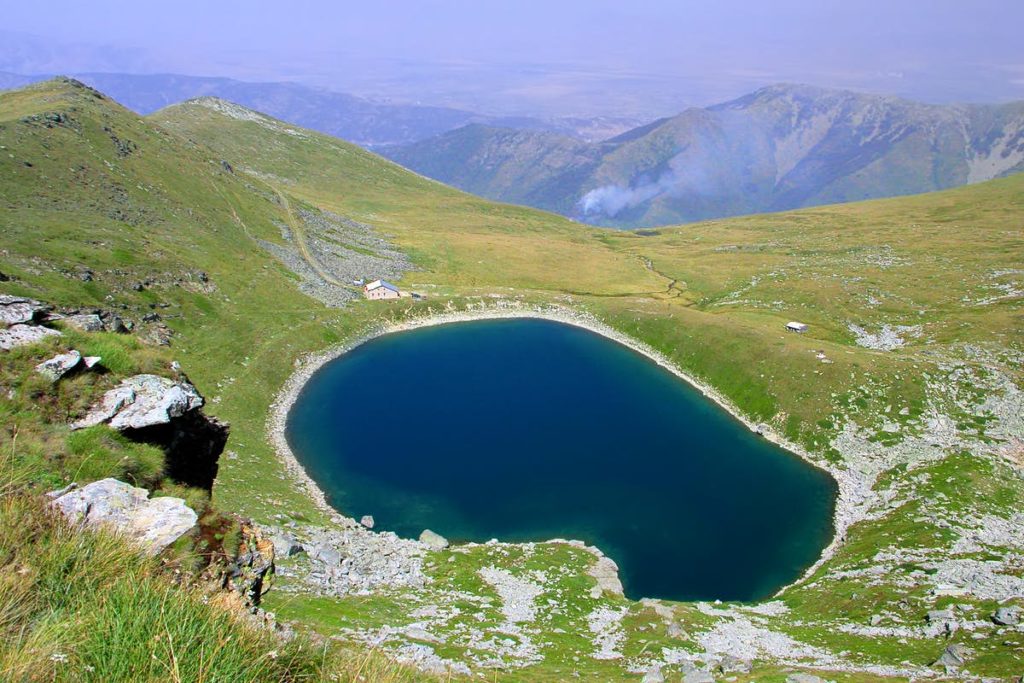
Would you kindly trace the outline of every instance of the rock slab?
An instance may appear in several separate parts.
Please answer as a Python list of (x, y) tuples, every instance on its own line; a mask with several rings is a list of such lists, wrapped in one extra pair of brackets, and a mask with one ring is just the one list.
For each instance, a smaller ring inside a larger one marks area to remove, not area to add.
[(82, 360), (81, 354), (77, 350), (73, 350), (67, 353), (58, 355), (37, 365), (34, 370), (52, 382), (56, 382), (73, 370), (78, 367)]
[(40, 326), (21, 324), (16, 324), (6, 329), (0, 329), (0, 350), (9, 350), (19, 346), (31, 344), (39, 341), (51, 336), (60, 336), (60, 332), (56, 330)]
[(151, 554), (156, 554), (171, 544), (194, 527), (198, 519), (198, 515), (179, 498), (169, 497), (149, 498), (149, 491), (111, 478), (90, 483), (84, 487), (52, 492), (52, 505), (73, 523), (94, 527), (103, 526), (114, 530), (130, 538)]

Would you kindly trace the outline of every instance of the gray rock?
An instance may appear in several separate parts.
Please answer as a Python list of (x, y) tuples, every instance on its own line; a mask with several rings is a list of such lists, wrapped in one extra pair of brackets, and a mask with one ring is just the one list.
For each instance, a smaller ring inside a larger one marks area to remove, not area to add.
[(149, 498), (149, 491), (111, 478), (98, 481), (55, 497), (52, 504), (72, 522), (93, 526), (105, 526), (127, 536), (148, 552), (155, 554), (175, 541), (195, 526), (198, 516), (182, 499), (170, 497)]
[(991, 618), (995, 624), (1003, 626), (1015, 626), (1021, 623), (1021, 608), (1016, 606), (999, 607)]
[(125, 380), (117, 387), (106, 392), (98, 405), (93, 407), (85, 417), (71, 425), (71, 429), (79, 429), (105, 423), (118, 430), (138, 429), (161, 424), (166, 424), (188, 412), (203, 406), (203, 400), (194, 386), (185, 381), (177, 381), (153, 375), (137, 375)]
[(665, 679), (660, 666), (656, 666), (646, 672), (642, 680), (642, 683), (664, 683)]
[(750, 673), (752, 669), (752, 662), (748, 660), (742, 659), (726, 653), (722, 658), (719, 667), (723, 673)]
[(443, 550), (449, 547), (449, 541), (442, 536), (426, 528), (421, 534), (419, 538), (419, 542), (426, 544), (431, 550)]
[(291, 534), (283, 533), (277, 533), (271, 536), (271, 540), (273, 544), (275, 555), (283, 557), (290, 557), (304, 552), (304, 548)]
[(692, 670), (685, 673), (682, 679), (683, 683), (715, 683), (715, 680), (711, 673), (703, 670)]
[(321, 544), (313, 547), (309, 554), (313, 558), (318, 561), (329, 566), (334, 567), (339, 566), (342, 561), (342, 554), (334, 547), (325, 544)]
[(801, 673), (795, 673), (787, 676), (786, 683), (826, 683), (823, 679), (813, 674)]
[(87, 332), (99, 332), (104, 330), (104, 325), (99, 315), (91, 314), (79, 314), (66, 317), (63, 322), (67, 325), (76, 329)]
[(48, 311), (50, 307), (38, 301), (29, 298), (7, 295), (0, 295), (0, 323), (7, 325), (13, 325), (31, 322), (44, 312)]
[(945, 648), (942, 655), (933, 663), (933, 666), (942, 666), (952, 669), (961, 667), (965, 664), (967, 656), (967, 651), (965, 647), (959, 644), (951, 644)]
[(108, 331), (120, 334), (128, 333), (131, 330), (119, 316), (114, 316), (110, 318), (106, 324)]
[(100, 364), (103, 358), (99, 356), (86, 356), (82, 358), (85, 368), (90, 370)]
[(933, 624), (940, 624), (955, 618), (955, 616), (952, 609), (945, 609), (943, 610), (932, 610), (927, 613), (927, 622)]
[(60, 336), (61, 332), (48, 328), (34, 325), (16, 324), (6, 329), (0, 329), (0, 350), (9, 350), (16, 347), (35, 343), (48, 337), (53, 336)]
[(872, 615), (869, 619), (869, 625), (874, 626), (878, 626), (883, 621), (881, 615)]
[(360, 520), (360, 524), (368, 529), (374, 529), (375, 521), (372, 515), (364, 515)]
[(623, 596), (623, 587), (618, 575), (618, 566), (612, 559), (602, 555), (597, 551), (598, 558), (594, 565), (588, 570), (588, 574), (597, 580), (597, 585), (602, 592), (608, 592), (614, 595)]
[(70, 352), (58, 355), (35, 366), (35, 370), (52, 382), (56, 382), (80, 365), (82, 358), (81, 354), (76, 350), (71, 350)]

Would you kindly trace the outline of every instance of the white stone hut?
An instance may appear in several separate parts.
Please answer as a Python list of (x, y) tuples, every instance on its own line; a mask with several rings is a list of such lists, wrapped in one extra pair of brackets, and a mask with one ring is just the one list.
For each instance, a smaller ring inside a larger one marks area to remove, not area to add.
[(369, 283), (364, 286), (364, 294), (367, 299), (372, 300), (388, 300), (400, 298), (401, 294), (399, 288), (393, 284), (381, 279), (377, 279)]

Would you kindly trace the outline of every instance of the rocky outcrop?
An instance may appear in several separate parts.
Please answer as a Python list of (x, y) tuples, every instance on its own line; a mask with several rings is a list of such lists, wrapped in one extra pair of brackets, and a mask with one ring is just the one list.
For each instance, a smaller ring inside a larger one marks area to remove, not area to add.
[(245, 605), (258, 608), (262, 596), (270, 587), (275, 568), (275, 546), (273, 541), (262, 533), (258, 528), (249, 523), (243, 523), (241, 531), (242, 538), (236, 557), (225, 573), (224, 580), (224, 587), (233, 591), (241, 597)]
[(0, 350), (9, 350), (21, 346), (35, 343), (51, 336), (60, 336), (60, 332), (56, 330), (36, 325), (20, 324), (16, 324), (6, 329), (0, 329)]
[(174, 480), (187, 485), (211, 490), (217, 471), (217, 463), (226, 443), (229, 429), (227, 425), (202, 413), (203, 398), (190, 382), (151, 375), (138, 375), (125, 380), (117, 387), (106, 392), (99, 403), (83, 418), (71, 424), (72, 429), (80, 429), (105, 423), (135, 440), (160, 446), (167, 454), (165, 473)]
[(597, 580), (594, 592), (598, 598), (605, 592), (619, 596), (623, 596), (623, 587), (618, 575), (618, 566), (614, 561), (603, 555), (597, 548), (590, 548), (591, 552), (597, 556), (597, 561), (588, 569), (588, 574)]
[(20, 324), (31, 323), (43, 317), (52, 308), (40, 302), (29, 298), (0, 294), (0, 323), (8, 326)]
[(138, 375), (124, 380), (119, 386), (105, 393), (100, 403), (83, 418), (71, 424), (71, 429), (80, 429), (105, 423), (118, 430), (137, 429), (166, 424), (203, 405), (203, 399), (191, 384), (153, 375)]
[(149, 498), (149, 491), (108, 477), (80, 488), (73, 486), (63, 490), (51, 492), (52, 505), (73, 523), (96, 527), (106, 527), (126, 536), (150, 553), (155, 554), (167, 547), (194, 527), (198, 519), (198, 515), (179, 498), (169, 497)]

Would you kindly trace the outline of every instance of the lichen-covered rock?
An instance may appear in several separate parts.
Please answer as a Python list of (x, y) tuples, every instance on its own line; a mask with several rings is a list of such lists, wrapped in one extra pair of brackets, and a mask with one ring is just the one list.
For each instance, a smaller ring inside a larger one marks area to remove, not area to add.
[(421, 534), (419, 538), (419, 542), (423, 543), (433, 550), (443, 550), (449, 547), (449, 541), (442, 536), (426, 528)]
[(62, 321), (67, 325), (76, 329), (87, 332), (99, 332), (105, 329), (103, 322), (99, 315), (93, 314), (79, 314), (68, 316)]
[(368, 529), (373, 529), (375, 522), (373, 515), (365, 515), (361, 517), (360, 522), (361, 525)]
[(123, 534), (137, 543), (149, 553), (157, 553), (178, 539), (195, 526), (198, 516), (181, 498), (161, 497), (150, 499), (148, 491), (114, 479), (109, 478), (67, 491), (54, 492), (52, 505), (72, 522), (93, 526), (105, 526)]
[(10, 326), (34, 321), (39, 316), (48, 311), (50, 307), (38, 301), (29, 298), (7, 295), (0, 295), (0, 323)]
[(75, 350), (71, 350), (70, 352), (58, 355), (35, 366), (35, 370), (42, 375), (51, 381), (56, 382), (80, 365), (82, 358), (81, 354)]
[(56, 330), (36, 325), (16, 324), (6, 329), (0, 329), (0, 350), (9, 350), (16, 347), (31, 344), (42, 340), (51, 336), (60, 336), (60, 332)]
[(106, 423), (117, 430), (138, 429), (164, 424), (202, 406), (203, 399), (193, 385), (185, 381), (178, 381), (153, 375), (138, 375), (125, 380), (117, 387), (105, 393), (99, 404), (92, 409), (84, 418), (72, 424), (71, 429), (80, 429)]

